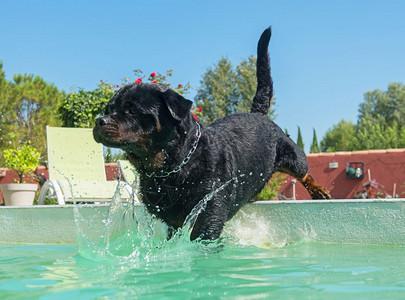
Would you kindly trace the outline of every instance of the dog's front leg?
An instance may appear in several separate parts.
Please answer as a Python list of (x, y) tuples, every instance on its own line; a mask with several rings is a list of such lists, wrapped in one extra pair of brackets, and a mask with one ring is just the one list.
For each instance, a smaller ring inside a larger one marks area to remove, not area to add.
[(202, 240), (215, 240), (219, 238), (222, 231), (228, 215), (228, 209), (224, 202), (222, 203), (223, 198), (214, 197), (207, 206), (206, 210), (201, 213), (198, 217), (192, 231), (190, 239), (193, 240), (199, 238)]

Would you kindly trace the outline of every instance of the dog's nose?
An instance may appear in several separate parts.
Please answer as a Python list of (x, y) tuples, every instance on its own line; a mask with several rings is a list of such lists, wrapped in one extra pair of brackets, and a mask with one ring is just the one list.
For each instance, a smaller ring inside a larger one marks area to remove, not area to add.
[(96, 126), (103, 127), (101, 126), (107, 125), (109, 121), (108, 122), (109, 118), (106, 116), (102, 117), (100, 117), (96, 119)]

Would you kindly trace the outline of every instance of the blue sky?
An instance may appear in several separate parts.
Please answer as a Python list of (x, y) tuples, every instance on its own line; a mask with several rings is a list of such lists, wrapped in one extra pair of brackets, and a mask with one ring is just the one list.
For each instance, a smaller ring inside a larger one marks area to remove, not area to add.
[(270, 52), (276, 101), (277, 122), (281, 128), (288, 130), (294, 140), (297, 136), (297, 125), (301, 128), (307, 152), (312, 141), (312, 131), (315, 127), (319, 142), (326, 131), (343, 118), (355, 122), (365, 92), (376, 89), (385, 90), (390, 82), (405, 82), (405, 1), (383, 0), (298, 1), (244, 0), (200, 1), (196, 0), (180, 1), (104, 1), (70, 1), (60, 0), (56, 1), (2, 0), (0, 4), (0, 56), (8, 79), (17, 73), (34, 73), (68, 92), (81, 87), (88, 90), (95, 89), (100, 79), (114, 83), (132, 74), (132, 70), (141, 68), (146, 74), (174, 69), (173, 84), (190, 82), (192, 89), (187, 97), (192, 100), (200, 84), (202, 74), (222, 57), (227, 57), (236, 65), (251, 55), (255, 55), (257, 41), (263, 29), (270, 25), (273, 29)]

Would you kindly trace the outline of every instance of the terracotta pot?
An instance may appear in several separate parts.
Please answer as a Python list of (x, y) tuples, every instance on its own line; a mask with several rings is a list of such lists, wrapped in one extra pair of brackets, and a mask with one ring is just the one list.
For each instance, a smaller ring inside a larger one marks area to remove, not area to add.
[(3, 193), (4, 201), (6, 206), (19, 206), (32, 205), (35, 198), (35, 193), (38, 188), (38, 184), (16, 183), (12, 183), (10, 184), (4, 184), (0, 185)]

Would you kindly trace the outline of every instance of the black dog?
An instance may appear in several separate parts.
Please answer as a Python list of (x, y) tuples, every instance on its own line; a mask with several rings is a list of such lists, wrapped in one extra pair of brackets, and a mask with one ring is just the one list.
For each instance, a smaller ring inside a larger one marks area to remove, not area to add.
[(196, 122), (191, 112), (192, 102), (163, 85), (137, 83), (126, 85), (118, 91), (107, 105), (105, 116), (98, 118), (94, 130), (94, 139), (109, 147), (121, 148), (126, 152), (129, 159), (139, 172), (142, 200), (150, 212), (164, 221), (173, 229), (181, 227), (186, 217), (200, 200), (215, 189), (232, 180), (207, 203), (207, 207), (198, 217), (190, 238), (215, 239), (219, 237), (225, 223), (246, 203), (259, 193), (275, 171), (281, 171), (296, 177), (306, 188), (313, 199), (330, 199), (330, 194), (309, 176), (306, 156), (296, 144), (274, 123), (268, 117), (268, 112), (273, 93), (268, 46), (272, 30), (268, 28), (263, 33), (258, 44), (257, 74), (258, 84), (250, 114), (238, 114), (223, 118), (204, 128)]

